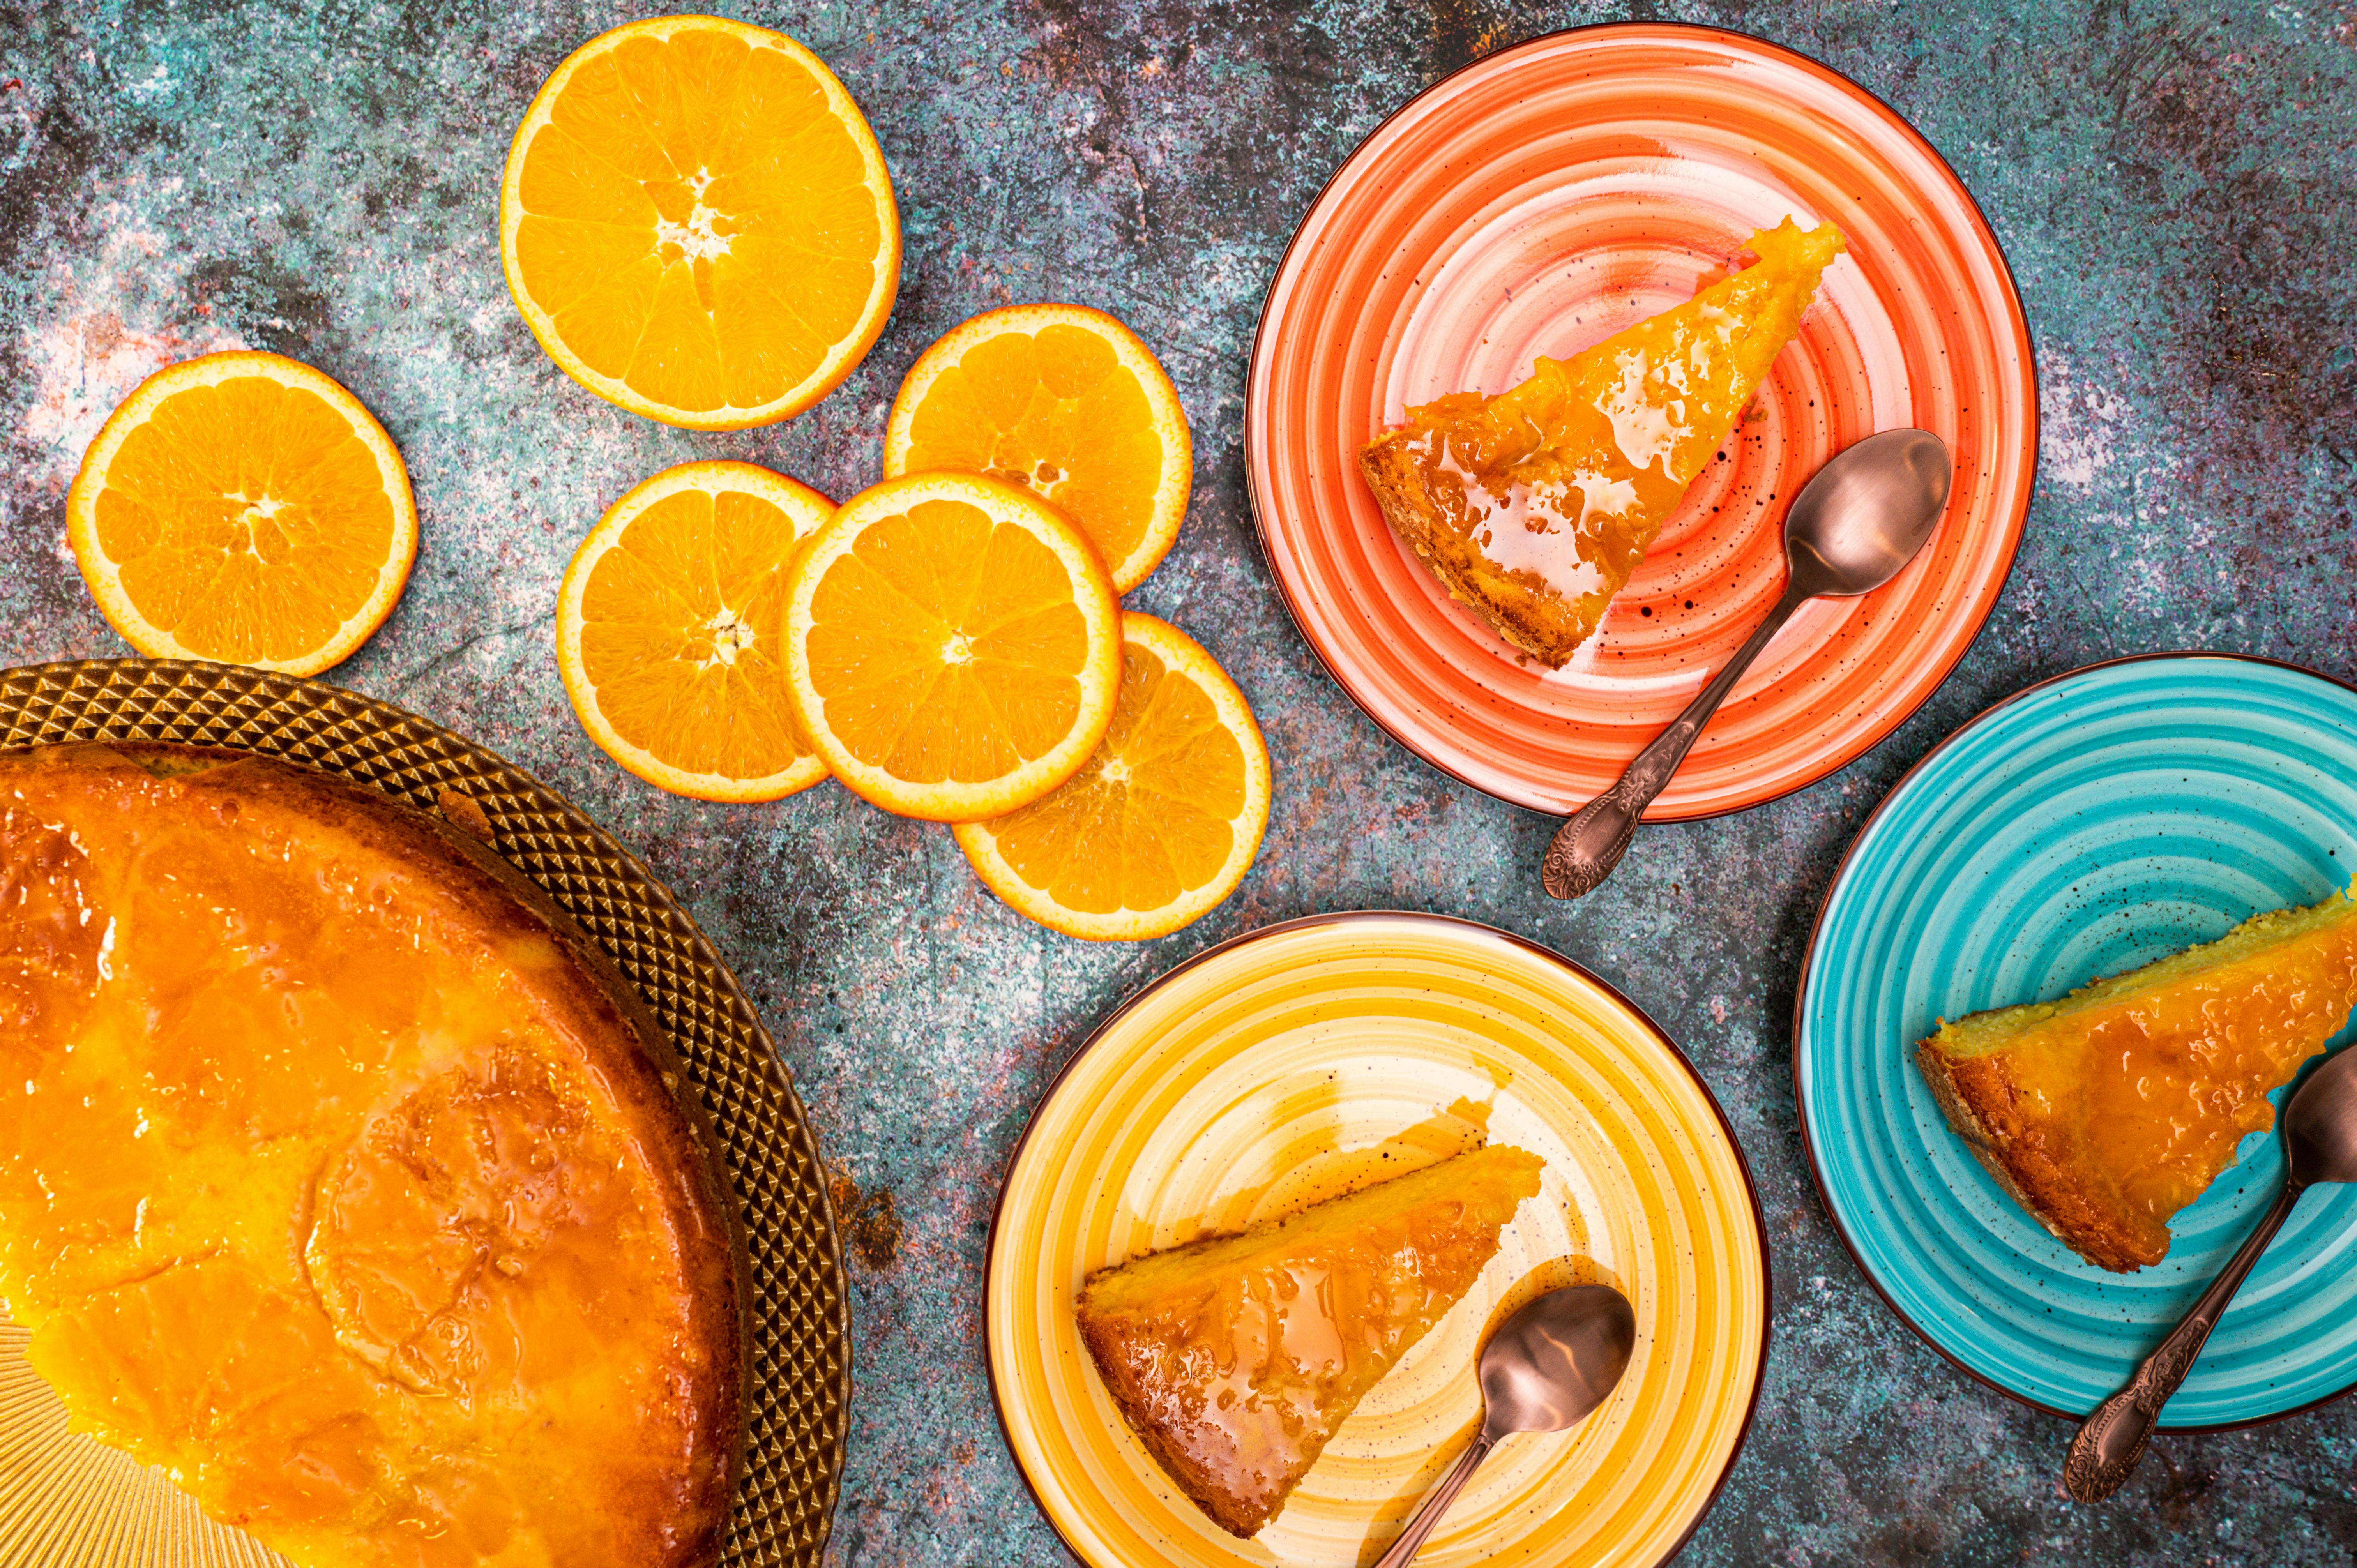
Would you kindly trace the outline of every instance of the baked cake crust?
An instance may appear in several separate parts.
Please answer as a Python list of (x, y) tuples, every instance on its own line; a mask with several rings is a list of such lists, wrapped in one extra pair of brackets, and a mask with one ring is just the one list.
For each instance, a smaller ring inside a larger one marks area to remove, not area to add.
[(2045, 1229), (2088, 1261), (2112, 1272), (2131, 1272), (2159, 1261), (2169, 1244), (2164, 1226), (2157, 1249), (2149, 1227), (2139, 1226), (2116, 1207), (2097, 1200), (2089, 1182), (2051, 1151), (2021, 1113), (2018, 1093), (1999, 1065), (1984, 1060), (1956, 1060), (1943, 1054), (1932, 1038), (1917, 1046), (1917, 1063), (1950, 1126), (2004, 1192)]
[(1441, 514), (1425, 477), (1422, 456), (1407, 432), (1393, 432), (1372, 441), (1361, 452), (1361, 467), (1388, 523), (1453, 598), (1474, 612), (1508, 643), (1553, 669), (1567, 661), (1588, 634), (1577, 616), (1566, 612), (1560, 596), (1527, 574), (1514, 574), (1495, 564)]

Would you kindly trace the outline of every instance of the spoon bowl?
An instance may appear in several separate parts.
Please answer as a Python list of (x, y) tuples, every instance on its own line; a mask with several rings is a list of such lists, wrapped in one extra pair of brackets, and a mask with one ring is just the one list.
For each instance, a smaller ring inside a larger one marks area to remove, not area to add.
[(1943, 512), (1953, 477), (1953, 463), (1944, 442), (1927, 431), (1906, 429), (1879, 433), (1848, 447), (1813, 477), (1789, 509), (1782, 530), (1790, 593), (1797, 589), (1803, 597), (1860, 596), (1888, 583), (1921, 549)]
[(1944, 513), (1953, 478), (1953, 457), (1942, 438), (1921, 429), (1900, 429), (1876, 434), (1845, 449), (1814, 475), (1787, 510), (1782, 532), (1788, 582), (1780, 600), (1735, 655), (1675, 720), (1634, 758), (1619, 779), (1558, 829), (1544, 856), (1541, 876), (1546, 891), (1557, 899), (1581, 897), (1606, 880), (1625, 852), (1644, 810), (1657, 797), (1736, 682), (1802, 604), (1814, 597), (1858, 596), (1888, 584), (1920, 552)]
[(1594, 1284), (1561, 1288), (1540, 1295), (1513, 1314), (1491, 1337), (1480, 1356), (1479, 1375), (1484, 1401), (1484, 1429), (1501, 1436), (1512, 1433), (1560, 1431), (1577, 1423), (1606, 1400), (1624, 1374), (1634, 1348), (1635, 1322), (1632, 1307), (1621, 1293), (1607, 1285)]
[(1479, 1378), (1484, 1399), (1484, 1423), (1471, 1444), (1427, 1496), (1375, 1568), (1404, 1568), (1426, 1542), (1451, 1502), (1498, 1442), (1513, 1434), (1561, 1431), (1577, 1424), (1609, 1398), (1627, 1369), (1635, 1345), (1635, 1317), (1627, 1297), (1609, 1285), (1567, 1286), (1543, 1294), (1516, 1311), (1491, 1336), (1480, 1357)]
[(2309, 1185), (2357, 1181), (2357, 1051), (2343, 1050), (2328, 1058), (2298, 1089), (2283, 1112), (2282, 1133), (2287, 1157), (2287, 1182), (2303, 1188)]

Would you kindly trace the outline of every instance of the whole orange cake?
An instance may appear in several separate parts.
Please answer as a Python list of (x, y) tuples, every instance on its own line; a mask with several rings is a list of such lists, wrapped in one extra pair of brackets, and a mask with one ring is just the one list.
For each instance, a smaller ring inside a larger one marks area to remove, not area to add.
[(0, 756), (0, 1294), (77, 1427), (166, 1470), (210, 1512), (311, 1568), (684, 1568), (717, 1554), (743, 1427), (741, 1287), (725, 1189), (694, 1125), (664, 1086), (669, 1047), (603, 959), (523, 879), (416, 812), (328, 776), (236, 753), (67, 748)]

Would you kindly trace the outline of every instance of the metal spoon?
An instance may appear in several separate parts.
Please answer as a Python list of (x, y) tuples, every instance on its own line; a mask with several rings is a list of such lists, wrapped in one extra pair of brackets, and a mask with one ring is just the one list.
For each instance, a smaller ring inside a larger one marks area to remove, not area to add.
[(2312, 1185), (2357, 1181), (2357, 1049), (2343, 1049), (2313, 1072), (2285, 1107), (2280, 1126), (2286, 1158), (2285, 1186), (2258, 1227), (2175, 1329), (2143, 1360), (2127, 1386), (2091, 1412), (2072, 1443), (2062, 1476), (2071, 1497), (2086, 1503), (2107, 1498), (2123, 1484), (2140, 1461), (2162, 1407), (2179, 1389), (2235, 1294), (2306, 1189)]
[(1667, 729), (1633, 759), (1619, 781), (1587, 803), (1556, 832), (1541, 870), (1545, 891), (1556, 898), (1580, 897), (1605, 881), (1626, 850), (1643, 811), (1658, 796), (1739, 677), (1803, 603), (1819, 596), (1861, 596), (1889, 582), (1921, 549), (1943, 514), (1950, 489), (1953, 463), (1943, 441), (1924, 430), (1904, 429), (1879, 433), (1845, 449), (1814, 475), (1788, 509), (1782, 532), (1789, 582), (1781, 599), (1730, 660)]
[(1478, 1466), (1502, 1438), (1514, 1433), (1563, 1431), (1582, 1420), (1608, 1398), (1628, 1367), (1636, 1337), (1633, 1311), (1625, 1296), (1610, 1286), (1593, 1284), (1560, 1288), (1540, 1295), (1515, 1312), (1492, 1336), (1480, 1357), (1479, 1376), (1484, 1400), (1484, 1421), (1475, 1440), (1430, 1492), (1376, 1568), (1404, 1568), (1418, 1552)]

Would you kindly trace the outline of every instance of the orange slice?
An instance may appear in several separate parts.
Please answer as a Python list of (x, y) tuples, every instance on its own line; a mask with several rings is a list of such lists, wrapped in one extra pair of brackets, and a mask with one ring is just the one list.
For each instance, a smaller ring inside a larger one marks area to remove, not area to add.
[(610, 507), (576, 552), (559, 587), (556, 625), (559, 668), (568, 697), (586, 731), (619, 765), (664, 790), (709, 800), (764, 801), (788, 796), (826, 777), (826, 766), (792, 715), (784, 672), (786, 586), (791, 568), (835, 509), (823, 496), (783, 476), (741, 461), (705, 461), (669, 467), (636, 487)]
[(788, 590), (787, 669), (795, 712), (834, 776), (870, 802), (899, 814), (951, 822), (1005, 814), (1054, 789), (1086, 762), (1111, 724), (1122, 681), (1120, 609), (1101, 560), (1072, 521), (1031, 493), (977, 475), (934, 473), (886, 480), (846, 501), (795, 568)]
[(567, 58), (542, 87), (513, 137), (501, 195), (501, 251), (510, 289), (525, 321), (560, 367), (592, 392), (637, 414), (697, 429), (736, 428), (783, 419), (817, 403), (863, 359), (881, 330), (898, 289), (899, 224), (883, 155), (855, 102), (820, 59), (789, 37), (719, 17), (686, 16), (634, 22), (597, 36)]
[(1063, 304), (998, 308), (970, 319), (931, 346), (909, 371), (892, 409), (886, 432), (885, 471), (889, 476), (940, 469), (983, 473), (1032, 489), (1074, 516), (1106, 561), (1116, 590), (1125, 593), (1146, 578), (1171, 547), (1185, 515), (1191, 480), (1192, 442), (1175, 389), (1152, 352), (1122, 323), (1102, 311)]
[(183, 361), (151, 375), (113, 413), (89, 448), (67, 501), (68, 537), (83, 576), (106, 618), (141, 654), (252, 665), (306, 677), (343, 660), (382, 624), (405, 585), (416, 550), (417, 517), (404, 466), (389, 435), (352, 394), (320, 371), (273, 354), (234, 350)]
[(1121, 695), (1108, 735), (1082, 771), (1046, 798), (1002, 818), (958, 825), (954, 837), (985, 883), (1017, 912), (1067, 935), (1095, 940), (1148, 939), (1178, 930), (1206, 913), (1232, 892), (1254, 860), (1270, 810), (1271, 769), (1263, 737), (1240, 690), (1197, 642), (1158, 618), (1125, 612)]

